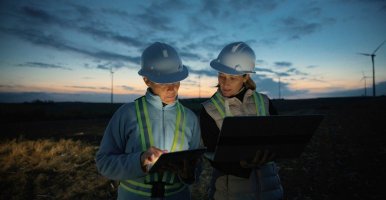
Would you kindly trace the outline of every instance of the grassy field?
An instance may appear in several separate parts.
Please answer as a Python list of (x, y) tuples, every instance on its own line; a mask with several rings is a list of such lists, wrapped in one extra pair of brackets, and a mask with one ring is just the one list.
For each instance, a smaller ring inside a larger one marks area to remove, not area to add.
[[(110, 117), (119, 104), (53, 103), (44, 103), (40, 102), (33, 104), (0, 104), (0, 113), (2, 130), (0, 136), (0, 199), (115, 199), (117, 182), (105, 178), (98, 174), (95, 165), (94, 156), (104, 129)], [(285, 190), (285, 199), (297, 200), (302, 199), (386, 199), (386, 193), (383, 189), (382, 183), (386, 178), (386, 128), (386, 97), (376, 98), (340, 98), (297, 100), (275, 100), (274, 103), (280, 114), (325, 114), (325, 119), (300, 158), (279, 163), (281, 180)], [(193, 199), (206, 199), (206, 189), (210, 175), (210, 166), (204, 161), (204, 169), (199, 182), (192, 187), (193, 193)], [(183, 100), (184, 104), (199, 113), (201, 99)]]

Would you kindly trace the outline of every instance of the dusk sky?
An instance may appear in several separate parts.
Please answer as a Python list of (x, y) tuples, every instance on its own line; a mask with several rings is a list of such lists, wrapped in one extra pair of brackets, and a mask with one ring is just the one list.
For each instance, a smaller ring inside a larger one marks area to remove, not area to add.
[[(287, 99), (352, 96), (364, 96), (364, 84), (366, 79), (367, 95), (372, 95), (372, 70), (371, 57), (358, 54), (371, 53), (386, 40), (386, 0), (380, 0), (228, 0), (224, 1), (206, 0), (132, 1), (128, 0), (114, 1), (79, 0), (75, 1), (53, 0), (1, 0), (0, 8), (0, 102), (20, 102), (36, 100), (104, 102), (110, 102), (111, 80), (111, 68), (113, 72), (114, 102), (129, 102), (144, 94), (146, 87), (142, 79), (137, 73), (140, 68), (140, 56), (145, 47), (156, 41), (167, 43), (175, 47), (182, 57), (183, 63), (189, 67), (189, 77), (181, 82), (179, 97), (185, 98), (209, 97), (216, 91), (217, 73), (209, 65), (210, 60), (214, 59), (226, 44), (237, 41), (244, 41), (254, 49), (256, 56), (256, 74), (252, 75), (257, 85), (257, 90), (266, 94), (272, 99), (279, 98), (278, 76), (281, 81), (281, 97)], [(375, 72), (377, 95), (386, 95), (386, 43), (377, 50), (375, 60)]]

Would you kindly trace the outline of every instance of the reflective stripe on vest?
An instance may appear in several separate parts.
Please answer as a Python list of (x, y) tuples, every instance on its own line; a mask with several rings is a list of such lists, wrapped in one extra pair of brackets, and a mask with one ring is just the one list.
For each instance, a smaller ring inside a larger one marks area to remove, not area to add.
[(253, 95), (256, 108), (256, 112), (258, 116), (265, 116), (266, 114), (264, 102), (262, 95), (260, 93), (254, 92)]
[[(166, 184), (173, 184), (171, 185), (165, 185), (165, 195), (171, 195), (177, 193), (185, 188), (184, 184), (179, 183), (175, 173), (168, 172), (164, 172), (161, 180), (159, 180), (160, 175), (157, 173), (153, 173), (146, 176), (144, 183), (139, 182), (132, 180), (121, 181), (121, 186), (128, 191), (144, 196), (151, 196), (151, 191), (152, 185), (149, 183), (156, 182), (163, 182)], [(135, 100), (136, 115), (139, 128), (140, 132), (140, 136), (142, 151), (145, 151), (152, 146), (154, 146), (154, 144), (150, 120), (146, 100), (145, 96)], [(176, 151), (181, 151), (183, 148), (185, 137), (184, 133), (186, 125), (186, 119), (185, 110), (183, 106), (179, 103), (177, 103), (177, 107), (176, 122), (173, 142), (172, 145), (171, 152)]]
[[(211, 99), (212, 102), (222, 117), (223, 118), (225, 118), (227, 116), (225, 110), (225, 103), (223, 97), (218, 93), (220, 92), (216, 92), (214, 96)], [(253, 92), (254, 101), (256, 108), (256, 115), (259, 116), (265, 116), (266, 114), (266, 112), (263, 98), (261, 94), (256, 92)]]
[(211, 99), (212, 102), (215, 106), (217, 110), (220, 114), (222, 117), (223, 118), (227, 117), (226, 116), (225, 111), (225, 104), (224, 100), (218, 92), (216, 92), (214, 96)]

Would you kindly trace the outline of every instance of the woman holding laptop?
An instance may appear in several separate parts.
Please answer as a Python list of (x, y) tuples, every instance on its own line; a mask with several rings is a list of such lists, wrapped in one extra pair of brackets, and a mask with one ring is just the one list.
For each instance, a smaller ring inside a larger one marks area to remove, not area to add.
[[(256, 58), (253, 50), (245, 42), (235, 42), (225, 46), (216, 59), (211, 61), (210, 66), (214, 69), (218, 71), (218, 89), (214, 95), (207, 101), (203, 103), (203, 107), (200, 116), (201, 133), (204, 144), (208, 149), (208, 151), (214, 151), (216, 147), (217, 141), (224, 118), (228, 116), (263, 116), (277, 113), (267, 96), (255, 91), (256, 85), (249, 75), (254, 72)], [(210, 185), (208, 190), (210, 199), (229, 200), (244, 199), (275, 200), (283, 198), (283, 189), (281, 185), (277, 165), (272, 161), (272, 157), (269, 153), (257, 151), (254, 159), (247, 161), (243, 160), (238, 163), (233, 163), (225, 165), (220, 163), (212, 162), (213, 170)]]

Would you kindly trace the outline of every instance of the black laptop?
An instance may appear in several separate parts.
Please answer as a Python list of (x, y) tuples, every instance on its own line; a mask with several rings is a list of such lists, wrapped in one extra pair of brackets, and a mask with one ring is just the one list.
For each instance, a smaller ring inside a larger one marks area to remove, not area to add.
[(285, 159), (298, 158), (303, 151), (305, 147), (309, 142), (323, 118), (323, 115), (302, 115), (292, 116), (274, 115), (272, 116), (245, 116), (227, 117), (224, 119), (216, 149), (214, 154), (207, 154), (206, 157), (217, 162), (238, 162), (243, 159), (246, 160), (250, 160), (254, 157), (257, 150), (268, 150), (276, 154), (275, 159)]

